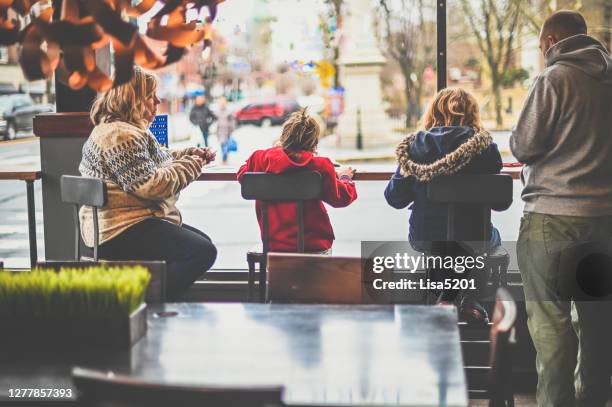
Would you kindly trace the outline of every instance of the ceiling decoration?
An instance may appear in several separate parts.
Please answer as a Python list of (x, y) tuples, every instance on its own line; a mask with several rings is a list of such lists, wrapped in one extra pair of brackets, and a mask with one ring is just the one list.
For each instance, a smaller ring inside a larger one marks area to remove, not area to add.
[[(150, 69), (156, 69), (177, 62), (183, 55), (187, 47), (203, 41), (204, 48), (210, 45), (212, 34), (212, 24), (217, 12), (217, 5), (225, 0), (143, 0), (136, 2), (129, 0), (0, 0), (0, 45), (21, 44), (19, 61), (25, 77), (29, 80), (47, 79), (56, 71), (56, 79), (75, 89), (88, 86), (97, 91), (103, 91), (126, 82), (131, 78), (134, 64)], [(103, 47), (111, 42), (113, 48), (115, 73), (113, 80), (96, 66), (95, 50)], [(139, 33), (138, 27), (128, 21), (152, 10), (157, 2), (161, 7), (148, 21), (146, 35)], [(165, 52), (161, 54), (149, 47), (144, 37), (165, 42), (167, 46)], [(10, 18), (9, 8), (22, 17), (29, 16), (29, 24), (22, 27), (19, 19)], [(188, 16), (202, 16), (204, 7), (208, 9), (207, 16), (202, 20), (188, 21)]]

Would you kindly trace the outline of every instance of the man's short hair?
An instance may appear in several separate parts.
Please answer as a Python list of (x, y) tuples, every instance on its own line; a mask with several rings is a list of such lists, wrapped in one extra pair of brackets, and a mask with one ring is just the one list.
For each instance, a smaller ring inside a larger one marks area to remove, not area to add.
[(587, 25), (585, 19), (579, 12), (567, 10), (561, 10), (554, 13), (545, 20), (542, 29), (542, 33), (544, 36), (549, 35), (555, 35), (560, 40), (574, 35), (583, 34), (587, 34)]

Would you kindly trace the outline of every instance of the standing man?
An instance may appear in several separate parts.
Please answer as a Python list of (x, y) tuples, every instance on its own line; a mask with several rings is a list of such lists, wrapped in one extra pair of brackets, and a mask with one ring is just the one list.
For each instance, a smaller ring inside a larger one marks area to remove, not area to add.
[(524, 285), (529, 328), (537, 353), (538, 388), (537, 399), (539, 407), (604, 406), (610, 384), (612, 312), (609, 301), (594, 295), (594, 288), (580, 284), (581, 273), (594, 271), (598, 267), (581, 268), (576, 266), (587, 252), (584, 247), (593, 248), (595, 243), (609, 244), (612, 238), (612, 60), (609, 53), (599, 41), (587, 35), (587, 25), (582, 15), (572, 11), (559, 11), (547, 18), (540, 32), (540, 47), (545, 59), (545, 69), (534, 81), (510, 141), (510, 147), (515, 157), (526, 165), (522, 175), (524, 186), (522, 193), (525, 206), (518, 239), (518, 262)]
[[(196, 125), (200, 128), (204, 142), (205, 147), (208, 147), (209, 128), (212, 123), (216, 118), (215, 114), (211, 111), (204, 96), (196, 96), (196, 103), (192, 109), (189, 118), (192, 124)], [(198, 148), (200, 145), (198, 142)]]

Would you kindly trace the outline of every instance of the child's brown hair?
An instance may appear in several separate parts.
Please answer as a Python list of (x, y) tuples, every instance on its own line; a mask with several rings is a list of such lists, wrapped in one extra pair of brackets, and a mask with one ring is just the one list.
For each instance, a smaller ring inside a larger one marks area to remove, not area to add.
[(465, 126), (474, 128), (478, 132), (484, 130), (481, 120), (478, 103), (473, 95), (461, 88), (446, 88), (437, 93), (423, 117), (422, 121), (422, 125), (425, 131), (437, 126)]
[(320, 127), (315, 118), (307, 114), (307, 108), (303, 108), (290, 116), (284, 124), (278, 145), (283, 148), (283, 150), (289, 154), (305, 150), (315, 152), (318, 144), (320, 133)]

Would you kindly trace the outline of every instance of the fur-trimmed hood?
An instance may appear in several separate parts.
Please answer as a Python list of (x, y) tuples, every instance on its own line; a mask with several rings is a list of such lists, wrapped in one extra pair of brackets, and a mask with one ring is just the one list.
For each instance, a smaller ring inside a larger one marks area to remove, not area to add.
[(487, 150), (493, 142), (491, 135), (486, 131), (475, 132), (474, 128), (459, 126), (451, 127), (435, 127), (427, 131), (421, 131), (409, 135), (396, 147), (396, 154), (401, 173), (404, 177), (413, 176), (419, 181), (426, 182), (438, 176), (455, 174), (469, 163), (473, 158)]

